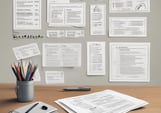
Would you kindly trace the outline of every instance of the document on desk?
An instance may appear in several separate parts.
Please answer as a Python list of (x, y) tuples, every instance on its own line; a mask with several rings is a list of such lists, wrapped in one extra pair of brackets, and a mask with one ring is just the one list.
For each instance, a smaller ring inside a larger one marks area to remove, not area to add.
[(109, 9), (111, 13), (128, 13), (143, 12), (150, 12), (150, 0), (110, 0), (109, 3)]
[(13, 29), (16, 30), (37, 30), (41, 29), (41, 0), (13, 0)]
[(87, 42), (87, 75), (105, 75), (105, 42)]
[(102, 4), (99, 4), (95, 5), (91, 5), (90, 8), (90, 34), (93, 35), (106, 35), (106, 5)]
[(37, 43), (33, 43), (25, 45), (12, 48), (14, 53), (14, 55), (15, 55), (17, 60), (28, 58), (35, 56), (40, 55), (40, 51), (38, 47)]
[(147, 18), (145, 17), (110, 17), (109, 20), (109, 36), (112, 37), (146, 37), (147, 35)]
[(48, 0), (47, 5), (47, 22), (49, 26), (59, 27), (60, 26), (67, 26), (71, 27), (73, 26), (80, 27), (84, 27), (85, 25), (85, 16), (86, 8), (85, 8), (86, 6), (84, 2), (80, 3), (55, 3), (54, 0)]
[(59, 105), (61, 106), (70, 113), (126, 113), (130, 111), (144, 106), (148, 104), (149, 103), (145, 101), (140, 99), (123, 94), (112, 90), (105, 90), (103, 91), (97, 92), (85, 95), (78, 96), (61, 99), (56, 100), (55, 102)]
[(146, 42), (148, 43), (110, 43), (110, 77), (110, 81), (119, 81), (136, 82), (149, 82), (150, 80), (150, 43)]
[(81, 65), (81, 44), (79, 43), (43, 43), (43, 56), (42, 60), (44, 68), (45, 67), (80, 67)]

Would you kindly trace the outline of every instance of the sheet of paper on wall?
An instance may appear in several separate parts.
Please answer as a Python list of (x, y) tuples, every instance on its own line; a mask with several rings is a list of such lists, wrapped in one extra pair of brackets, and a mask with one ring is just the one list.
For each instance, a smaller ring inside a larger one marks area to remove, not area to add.
[(110, 43), (110, 81), (119, 81), (136, 82), (149, 82), (150, 80), (150, 43), (143, 43), (139, 42), (141, 43)]
[(13, 29), (16, 30), (37, 30), (41, 29), (41, 0), (13, 0)]
[(85, 36), (85, 33), (84, 32), (86, 31), (82, 30), (65, 30), (66, 38), (80, 38)]
[(49, 84), (60, 84), (64, 83), (64, 71), (46, 71), (45, 74), (46, 83)]
[(60, 27), (60, 26), (77, 27), (85, 27), (85, 16), (86, 8), (85, 8), (86, 6), (84, 2), (78, 3), (54, 3), (53, 0), (48, 0), (47, 5), (47, 22), (49, 26)]
[(33, 77), (34, 81), (37, 82), (41, 81), (40, 72), (39, 74), (39, 69), (37, 69)]
[(85, 36), (84, 30), (47, 30), (47, 37), (50, 38), (80, 38)]
[(37, 43), (33, 43), (25, 45), (12, 48), (15, 56), (17, 60), (29, 58), (35, 56), (40, 55), (40, 51), (38, 47)]
[(43, 43), (43, 56), (42, 60), (44, 68), (45, 67), (80, 67), (81, 65), (81, 44), (79, 43)]
[(93, 35), (106, 35), (106, 5), (101, 4), (97, 4), (95, 5), (91, 5), (90, 8), (90, 34)]
[(53, 3), (70, 3), (70, 0), (52, 0)]
[(87, 75), (105, 75), (105, 42), (87, 42)]
[(112, 37), (146, 37), (147, 35), (147, 18), (145, 17), (110, 17), (109, 20), (109, 36)]
[(109, 3), (109, 9), (111, 13), (128, 13), (143, 12), (150, 12), (150, 0), (110, 0)]
[(65, 36), (65, 31), (63, 30), (47, 30), (47, 37), (50, 38), (64, 38)]

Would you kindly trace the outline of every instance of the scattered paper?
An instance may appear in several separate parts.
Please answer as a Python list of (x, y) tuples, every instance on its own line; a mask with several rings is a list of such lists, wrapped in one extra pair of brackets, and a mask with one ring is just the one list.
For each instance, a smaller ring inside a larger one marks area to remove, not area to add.
[(81, 44), (79, 43), (44, 43), (43, 46), (43, 66), (46, 67), (80, 67), (81, 65)]
[(32, 44), (22, 45), (24, 46), (14, 47), (13, 50), (14, 54), (17, 60), (28, 58), (35, 56), (40, 55), (40, 51), (37, 44), (35, 43), (30, 43)]
[(14, 30), (37, 30), (41, 29), (41, 0), (13, 0), (13, 24)]
[(64, 83), (64, 71), (46, 71), (45, 73), (46, 83), (49, 84), (55, 84)]
[(110, 17), (109, 20), (109, 36), (112, 37), (146, 37), (147, 35), (147, 18), (145, 17)]
[(149, 82), (150, 80), (150, 43), (110, 43), (110, 81), (119, 81), (136, 82)]
[(90, 8), (90, 34), (93, 35), (106, 35), (106, 5), (102, 5), (99, 4), (95, 5), (91, 5)]
[(105, 75), (105, 42), (87, 42), (87, 75)]
[(85, 25), (85, 12), (86, 12), (85, 8), (86, 6), (84, 2), (82, 3), (65, 3), (67, 4), (59, 3), (54, 3), (53, 0), (48, 0), (47, 7), (47, 21), (50, 27), (51, 26), (55, 26), (53, 27), (60, 26), (69, 26), (69, 27), (73, 26), (80, 27), (84, 27)]
[(140, 99), (123, 94), (112, 90), (106, 90), (98, 92), (97, 92), (85, 95), (78, 96), (65, 98), (63, 99), (59, 99), (55, 101), (55, 102), (63, 108), (70, 113), (126, 113), (130, 111), (144, 106), (148, 104), (149, 103), (145, 101)]
[(137, 12), (150, 12), (150, 0), (110, 0), (109, 3), (109, 9), (111, 13), (122, 13)]

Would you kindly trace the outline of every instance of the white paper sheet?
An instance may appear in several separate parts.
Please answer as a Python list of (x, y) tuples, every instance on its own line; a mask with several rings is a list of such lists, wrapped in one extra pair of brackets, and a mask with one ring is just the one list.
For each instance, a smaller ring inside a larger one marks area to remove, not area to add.
[(109, 36), (112, 37), (146, 37), (147, 35), (147, 18), (145, 17), (110, 17), (109, 20)]
[(85, 32), (84, 30), (65, 30), (66, 38), (78, 38), (86, 36), (85, 35), (84, 31)]
[(73, 26), (80, 27), (84, 27), (85, 25), (85, 10), (86, 12), (85, 8), (86, 6), (84, 2), (80, 3), (68, 3), (64, 4), (62, 3), (55, 4), (57, 3), (53, 3), (53, 0), (48, 0), (47, 7), (47, 21), (50, 27), (51, 26), (55, 26), (53, 27), (60, 26), (69, 26), (69, 27)]
[(96, 4), (98, 5), (91, 5), (90, 8), (90, 34), (93, 35), (106, 35), (106, 5), (100, 4)]
[(50, 38), (80, 38), (85, 36), (84, 31), (85, 30), (47, 30), (47, 37)]
[(41, 0), (13, 0), (13, 29), (16, 30), (37, 30), (41, 29)]
[(46, 71), (45, 73), (46, 83), (49, 84), (60, 84), (64, 83), (64, 71)]
[(81, 65), (81, 44), (79, 43), (43, 43), (43, 66), (46, 67), (80, 67)]
[(111, 13), (122, 13), (137, 12), (150, 12), (150, 0), (110, 0), (109, 3), (109, 9)]
[(150, 80), (150, 43), (110, 43), (110, 81), (119, 81), (136, 82), (149, 82)]
[(41, 81), (40, 72), (39, 74), (39, 69), (37, 69), (33, 77), (35, 83), (36, 82), (37, 82)]
[(52, 0), (53, 3), (70, 3), (70, 0)]
[(143, 100), (120, 93), (112, 90), (106, 90), (102, 91), (85, 95), (72, 97), (61, 99), (54, 101), (64, 108), (70, 113), (126, 113), (137, 108), (143, 107), (144, 106), (148, 104), (149, 103)]
[(47, 30), (47, 37), (50, 38), (61, 38), (65, 37), (65, 31), (63, 30)]
[(87, 42), (87, 75), (105, 75), (105, 42)]
[(28, 58), (35, 56), (40, 55), (40, 51), (38, 47), (37, 43), (33, 43), (25, 45), (12, 48), (15, 56), (17, 60)]

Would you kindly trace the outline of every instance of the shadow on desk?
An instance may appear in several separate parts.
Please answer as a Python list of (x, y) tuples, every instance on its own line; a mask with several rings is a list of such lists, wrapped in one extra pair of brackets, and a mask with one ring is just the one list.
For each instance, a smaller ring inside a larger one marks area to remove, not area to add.
[(17, 101), (17, 99), (15, 98), (10, 98), (12, 99), (1, 100), (0, 102), (0, 106), (3, 107), (11, 105), (14, 105)]

